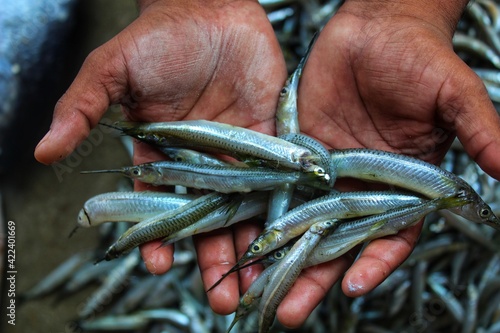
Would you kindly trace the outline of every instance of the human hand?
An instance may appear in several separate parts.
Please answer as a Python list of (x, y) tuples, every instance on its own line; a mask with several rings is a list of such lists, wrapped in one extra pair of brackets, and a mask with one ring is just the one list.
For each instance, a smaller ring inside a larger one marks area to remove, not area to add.
[[(129, 119), (140, 121), (169, 121), (185, 119), (208, 119), (249, 128), (274, 135), (274, 115), (279, 93), (287, 75), (284, 60), (273, 30), (264, 11), (256, 1), (142, 1), (140, 17), (115, 37), (89, 55), (71, 86), (56, 106), (50, 131), (37, 147), (35, 155), (40, 162), (51, 163), (70, 154), (98, 122), (110, 104), (121, 104)], [(236, 261), (233, 243), (233, 229), (235, 241), (256, 237), (256, 225), (245, 224), (241, 226), (197, 237), (196, 244), (200, 268), (206, 289), (213, 285)], [(235, 310), (239, 299), (238, 277), (233, 274), (208, 295), (211, 307), (218, 313), (229, 313)], [(168, 271), (172, 263), (173, 246), (158, 248), (160, 242), (153, 242), (140, 247), (147, 267), (152, 273), (161, 274)], [(135, 164), (164, 158), (144, 144), (136, 144), (134, 156)], [(144, 190), (147, 186), (138, 182), (135, 189)], [(250, 277), (242, 277), (242, 283), (248, 285)]]
[[(416, 157), (432, 163), (440, 163), (456, 134), (468, 153), (487, 173), (500, 180), (500, 164), (497, 159), (500, 146), (500, 121), (481, 81), (453, 52), (451, 39), (461, 11), (457, 3), (446, 1), (456, 9), (435, 8), (441, 1), (360, 1), (348, 0), (322, 31), (308, 60), (299, 88), (299, 116), (301, 131), (316, 138), (330, 148), (346, 148), (365, 147), (392, 151)], [(416, 243), (421, 228), (420, 224), (396, 235), (372, 241), (352, 266), (353, 257), (348, 255), (328, 263), (305, 269), (278, 309), (277, 317), (286, 327), (296, 327), (302, 324), (333, 284), (346, 272), (342, 282), (343, 293), (352, 297), (360, 296), (370, 291), (381, 282), (407, 258)]]
[[(273, 134), (275, 104), (286, 75), (282, 58), (268, 22), (258, 4), (239, 1), (237, 11), (229, 4), (213, 9), (197, 3), (150, 1), (138, 20), (88, 58), (76, 80), (56, 107), (51, 133), (37, 149), (36, 158), (48, 164), (69, 154), (96, 124), (110, 103), (122, 103), (132, 120), (161, 121), (187, 119), (213, 119)], [(435, 163), (441, 159), (456, 131), (468, 151), (484, 169), (497, 178), (500, 171), (492, 162), (493, 151), (498, 147), (498, 120), (481, 83), (451, 51), (451, 31), (444, 31), (415, 17), (394, 17), (390, 15), (375, 20), (361, 13), (355, 1), (348, 1), (322, 32), (304, 72), (299, 95), (300, 122), (303, 132), (319, 139), (327, 146), (338, 148), (366, 146), (413, 155)], [(385, 278), (411, 251), (419, 231), (418, 227), (372, 243), (344, 277), (344, 292), (353, 297), (367, 292)], [(345, 256), (337, 260), (306, 270), (278, 310), (278, 320), (291, 327), (300, 325), (334, 282), (340, 277), (353, 259)], [(253, 224), (243, 224), (233, 230), (220, 230), (197, 238), (200, 267), (206, 289), (231, 267), (257, 233)], [(239, 294), (237, 275), (231, 275), (208, 295), (212, 308), (220, 314), (234, 311)], [(158, 274), (167, 271), (172, 262), (172, 248), (157, 249), (158, 243), (141, 248), (148, 268)], [(160, 158), (152, 151), (138, 144), (134, 163), (139, 163)], [(243, 291), (259, 271), (257, 267), (239, 273)]]

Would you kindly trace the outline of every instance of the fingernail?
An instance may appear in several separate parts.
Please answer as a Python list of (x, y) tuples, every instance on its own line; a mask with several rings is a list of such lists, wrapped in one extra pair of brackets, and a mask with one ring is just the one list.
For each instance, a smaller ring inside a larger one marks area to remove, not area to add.
[(51, 134), (52, 130), (49, 130), (46, 134), (40, 141), (37, 145), (35, 149), (36, 150), (43, 146), (46, 142), (47, 141), (48, 141)]

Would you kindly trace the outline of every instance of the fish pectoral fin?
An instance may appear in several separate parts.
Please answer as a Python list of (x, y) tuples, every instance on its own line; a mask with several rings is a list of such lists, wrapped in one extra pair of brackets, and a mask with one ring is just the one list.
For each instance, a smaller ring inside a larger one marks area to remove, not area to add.
[(228, 223), (235, 215), (242, 203), (244, 198), (244, 196), (238, 193), (239, 194), (236, 194), (232, 195), (231, 201), (225, 206), (225, 214), (227, 215), (226, 220), (223, 226), (225, 227)]

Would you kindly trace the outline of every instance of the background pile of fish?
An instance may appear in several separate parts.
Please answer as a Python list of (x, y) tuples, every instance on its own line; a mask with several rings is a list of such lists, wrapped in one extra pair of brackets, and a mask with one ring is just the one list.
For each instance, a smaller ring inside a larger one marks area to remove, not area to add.
[[(444, 211), (428, 216), (418, 246), (408, 260), (382, 284), (366, 296), (354, 299), (344, 297), (337, 283), (299, 331), (320, 332), (437, 332), (447, 330), (467, 332), (500, 332), (500, 281), (498, 275), (500, 268), (498, 236), (491, 228), (471, 223)], [(176, 243), (175, 265), (169, 273), (163, 276), (152, 276), (145, 270), (136, 249), (125, 257), (93, 266), (93, 253), (83, 253), (69, 259), (38, 285), (23, 295), (28, 299), (57, 291), (62, 301), (68, 295), (91, 283), (100, 283), (99, 287), (85, 302), (79, 312), (78, 328), (86, 331), (101, 330), (129, 330), (141, 332), (226, 332), (234, 316), (215, 316), (208, 306), (195, 261), (194, 250), (189, 239)], [(454, 42), (457, 52), (483, 79), (493, 101), (500, 101), (498, 90), (500, 86), (498, 36), (498, 5), (492, 1), (477, 1), (469, 7), (459, 26)], [(261, 1), (267, 8), (291, 70), (296, 67), (314, 33), (333, 15), (342, 1)], [(442, 167), (464, 178), (498, 214), (500, 210), (497, 202), (500, 192), (497, 182), (480, 170), (463, 151), (459, 143), (455, 143), (443, 162)], [(131, 226), (124, 223), (101, 225), (103, 250)], [(256, 314), (251, 314), (233, 328), (233, 332), (253, 332), (256, 328)], [(287, 331), (276, 324), (274, 331)]]

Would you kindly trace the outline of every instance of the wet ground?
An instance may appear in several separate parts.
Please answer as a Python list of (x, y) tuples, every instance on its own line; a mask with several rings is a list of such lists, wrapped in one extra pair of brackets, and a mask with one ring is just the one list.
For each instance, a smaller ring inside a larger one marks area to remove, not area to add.
[[(52, 110), (36, 110), (47, 114), (46, 122), (40, 125), (40, 133), (28, 133), (29, 146), (21, 150), (15, 168), (0, 176), (1, 191), (4, 203), (4, 218), (15, 222), (16, 234), (15, 286), (17, 295), (32, 286), (71, 255), (84, 249), (93, 249), (96, 245), (97, 235), (95, 230), (82, 230), (68, 240), (68, 235), (74, 226), (78, 212), (85, 200), (98, 193), (116, 190), (118, 177), (111, 175), (81, 175), (79, 171), (123, 165), (129, 163), (128, 157), (118, 138), (100, 129), (94, 130), (91, 140), (87, 141), (78, 152), (62, 162), (58, 167), (46, 166), (37, 163), (32, 156), (36, 143), (47, 129), (51, 118)], [(73, 41), (75, 47), (66, 71), (69, 83), (88, 53), (112, 37), (136, 17), (137, 12), (134, 0), (87, 0), (81, 2), (78, 11), (77, 29)], [(54, 299), (49, 297), (22, 305), (16, 304), (15, 327), (6, 323), (5, 309), (7, 297), (5, 287), (2, 293), (1, 332), (35, 332), (52, 333), (69, 332), (67, 323), (76, 317), (78, 307), (88, 294), (88, 290), (57, 303)], [(4, 286), (6, 277), (1, 278)]]

